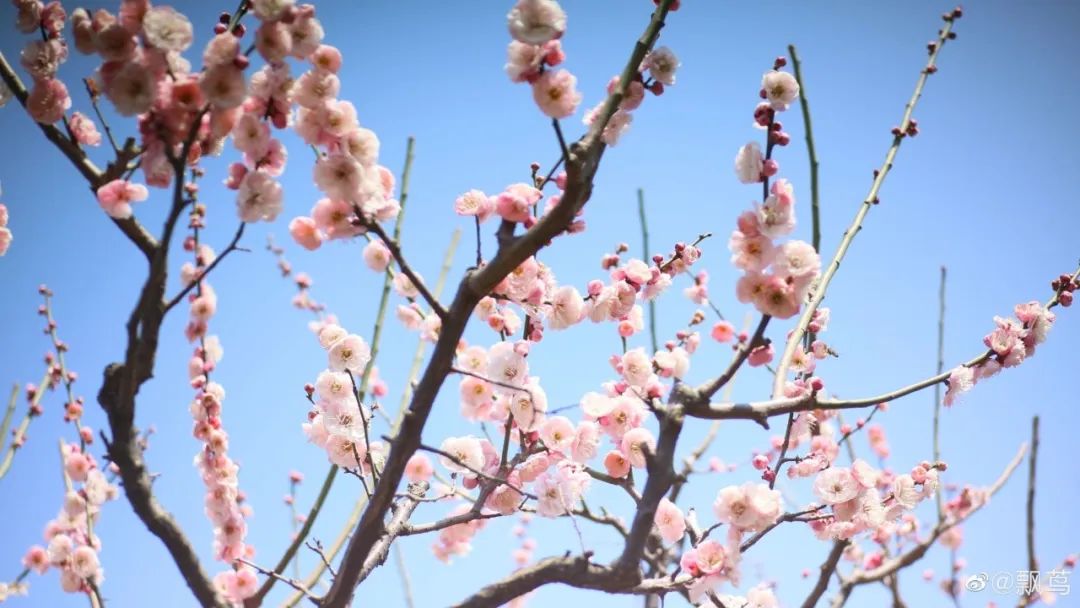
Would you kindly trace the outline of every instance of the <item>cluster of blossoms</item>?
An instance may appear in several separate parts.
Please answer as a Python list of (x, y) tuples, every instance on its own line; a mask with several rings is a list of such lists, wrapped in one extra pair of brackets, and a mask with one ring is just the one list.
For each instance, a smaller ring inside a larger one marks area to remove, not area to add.
[(885, 539), (895, 533), (896, 521), (915, 508), (918, 503), (935, 495), (939, 486), (939, 471), (945, 470), (945, 464), (924, 462), (914, 467), (911, 472), (899, 475), (877, 470), (863, 460), (855, 460), (851, 467), (830, 467), (818, 473), (813, 483), (813, 490), (822, 503), (831, 507), (830, 516), (812, 520), (809, 524), (818, 538), (835, 540), (848, 539), (866, 530), (876, 539)]
[[(650, 51), (642, 62), (629, 85), (619, 106), (611, 117), (601, 136), (606, 145), (614, 146), (629, 129), (633, 119), (633, 112), (644, 102), (646, 90), (656, 96), (663, 94), (665, 87), (674, 85), (677, 70), (680, 64), (675, 54), (667, 47), (659, 47)], [(589, 127), (597, 120), (603, 107), (603, 101), (585, 113), (583, 123)], [(612, 94), (620, 84), (620, 76), (616, 75), (607, 84), (607, 94)]]
[(369, 440), (371, 411), (361, 404), (357, 379), (362, 375), (371, 358), (370, 348), (361, 336), (350, 334), (337, 324), (325, 324), (318, 333), (319, 343), (327, 351), (328, 366), (307, 389), (313, 407), (303, 428), (309, 440), (326, 451), (331, 462), (343, 468), (361, 470), (365, 473), (376, 475), (385, 457), (386, 447), (384, 443)]
[(100, 539), (92, 532), (103, 504), (118, 497), (118, 488), (109, 483), (92, 455), (73, 444), (64, 444), (62, 450), (65, 477), (71, 482), (62, 507), (57, 516), (46, 524), (44, 536), (47, 546), (31, 546), (23, 558), (23, 567), (43, 575), (51, 566), (59, 570), (61, 588), (68, 593), (89, 593), (103, 582), (103, 574), (98, 555), (101, 549)]
[[(59, 66), (68, 59), (68, 48), (62, 34), (68, 15), (58, 0), (44, 4), (39, 0), (14, 0), (13, 4), (16, 10), (16, 28), (24, 34), (41, 34), (42, 39), (28, 42), (21, 52), (20, 62), (34, 80), (26, 104), (27, 110), (33, 120), (46, 124), (51, 124), (63, 119), (72, 102), (67, 87), (56, 77)], [(7, 97), (0, 93), (0, 98)]]
[[(1002, 369), (1020, 365), (1025, 359), (1034, 355), (1036, 346), (1044, 342), (1056, 318), (1055, 314), (1036, 300), (1014, 306), (1014, 318), (994, 317), (996, 329), (984, 337), (984, 343), (989, 349), (986, 355), (973, 364), (962, 364), (950, 372), (944, 403), (948, 406), (952, 405), (961, 394), (968, 391), (980, 380), (994, 376)], [(1073, 298), (1073, 292), (1080, 287), (1080, 283), (1068, 275), (1063, 275), (1053, 282), (1053, 288), (1062, 306), (1069, 306)]]
[[(566, 14), (556, 0), (518, 0), (508, 15), (508, 27), (512, 38), (507, 51), (508, 59), (505, 70), (512, 82), (531, 84), (534, 99), (543, 114), (556, 120), (573, 116), (582, 100), (582, 94), (576, 90), (577, 78), (566, 69), (552, 70), (567, 59), (559, 41), (566, 29)], [(659, 47), (648, 54), (635, 74), (619, 107), (611, 118), (602, 136), (606, 144), (614, 146), (629, 127), (632, 120), (631, 112), (640, 106), (644, 99), (646, 90), (658, 96), (664, 92), (664, 87), (674, 85), (679, 62), (673, 52), (665, 47)], [(586, 112), (583, 122), (588, 126), (595, 121), (603, 103)], [(614, 92), (619, 83), (619, 76), (614, 76), (608, 85), (608, 94)]]
[(765, 74), (762, 81), (761, 95), (764, 100), (754, 111), (755, 124), (767, 130), (766, 150), (764, 154), (756, 143), (751, 142), (741, 148), (735, 158), (735, 170), (740, 181), (748, 184), (763, 183), (764, 203), (755, 203), (754, 209), (740, 215), (729, 243), (733, 264), (745, 272), (736, 285), (736, 296), (741, 303), (753, 303), (762, 314), (784, 319), (795, 315), (820, 272), (820, 259), (813, 247), (802, 241), (790, 241), (778, 246), (773, 240), (789, 234), (795, 229), (794, 196), (793, 188), (787, 180), (779, 179), (770, 187), (769, 181), (779, 170), (778, 164), (771, 158), (774, 146), (787, 144), (791, 139), (782, 129), (782, 124), (775, 120), (776, 113), (786, 110), (798, 96), (799, 85), (792, 75), (779, 69), (787, 62), (779, 57), (773, 69)]
[[(239, 558), (250, 558), (255, 550), (245, 542), (247, 531), (247, 519), (252, 513), (238, 482), (239, 465), (228, 456), (229, 436), (222, 424), (222, 412), (225, 390), (219, 383), (210, 380), (210, 375), (224, 355), (218, 336), (208, 334), (209, 322), (217, 310), (217, 294), (204, 276), (215, 258), (215, 251), (197, 238), (205, 225), (206, 207), (201, 203), (193, 201), (189, 219), (189, 227), (193, 233), (184, 240), (184, 249), (193, 254), (194, 262), (184, 262), (180, 273), (182, 285), (194, 287), (188, 297), (190, 318), (185, 330), (186, 339), (196, 344), (188, 365), (188, 376), (196, 394), (189, 407), (193, 420), (193, 436), (203, 444), (194, 461), (206, 488), (205, 512), (214, 527), (214, 554), (216, 559), (231, 565)], [(234, 601), (241, 601), (255, 592), (254, 572), (246, 567), (222, 571), (215, 578), (215, 583), (224, 595)], [(193, 181), (185, 188), (192, 198), (198, 192)]]
[(341, 54), (336, 48), (322, 45), (310, 57), (312, 68), (297, 80), (293, 97), (299, 108), (294, 129), (307, 144), (323, 148), (314, 168), (314, 182), (326, 196), (315, 203), (310, 215), (294, 218), (289, 225), (290, 233), (297, 243), (309, 250), (315, 250), (326, 240), (350, 238), (366, 232), (365, 224), (371, 221), (384, 221), (396, 217), (401, 205), (393, 198), (395, 182), (393, 174), (385, 167), (378, 164), (380, 142), (374, 132), (359, 125), (355, 107), (350, 102), (336, 99), (341, 87), (338, 72), (341, 66)]

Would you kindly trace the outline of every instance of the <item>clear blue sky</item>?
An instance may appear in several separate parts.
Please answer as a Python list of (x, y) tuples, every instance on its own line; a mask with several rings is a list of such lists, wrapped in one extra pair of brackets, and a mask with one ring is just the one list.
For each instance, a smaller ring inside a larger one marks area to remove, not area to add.
[[(826, 337), (842, 355), (818, 368), (830, 390), (844, 397), (874, 394), (920, 379), (935, 370), (938, 267), (949, 267), (946, 354), (950, 365), (979, 353), (995, 314), (1009, 315), (1015, 303), (1049, 297), (1049, 279), (1076, 266), (1079, 213), (1068, 183), (1080, 165), (1067, 117), (1080, 92), (1075, 76), (1080, 8), (1075, 2), (990, 2), (969, 5), (916, 113), (922, 133), (902, 147), (896, 168), (828, 294), (833, 320)], [(646, 189), (654, 251), (708, 229), (718, 235), (703, 246), (716, 305), (736, 321), (748, 312), (733, 299), (737, 271), (729, 265), (725, 238), (757, 192), (736, 182), (730, 166), (737, 147), (760, 134), (750, 126), (760, 75), (793, 42), (803, 58), (821, 165), (823, 251), (831, 255), (880, 163), (947, 3), (684, 2), (661, 37), (683, 60), (677, 85), (636, 112), (632, 131), (605, 157), (586, 215), (590, 230), (542, 254), (561, 282), (579, 285), (602, 276), (598, 258), (622, 240), (640, 249), (634, 191)], [(511, 84), (502, 72), (508, 38), (504, 16), (510, 4), (409, 2), (325, 2), (318, 8), (329, 42), (344, 50), (343, 97), (356, 103), (361, 123), (379, 133), (383, 163), (400, 172), (407, 136), (418, 139), (403, 245), (420, 273), (434, 278), (454, 225), (466, 230), (450, 285), (470, 263), (471, 225), (452, 215), (453, 198), (471, 187), (493, 192), (528, 177), (528, 164), (556, 159), (556, 141), (525, 86)], [(122, 356), (122, 329), (144, 275), (143, 261), (100, 210), (82, 181), (13, 104), (0, 112), (0, 178), (16, 241), (0, 265), (0, 383), (37, 381), (48, 342), (38, 327), (36, 285), (46, 283), (56, 291), (55, 312), (87, 405), (86, 423), (98, 429), (105, 421), (94, 400), (103, 366)], [(327, 467), (324, 453), (304, 441), (302, 388), (326, 362), (264, 246), (267, 233), (287, 243), (285, 225), (316, 201), (307, 151), (287, 135), (292, 155), (284, 181), (287, 210), (275, 224), (252, 226), (243, 241), (252, 251), (233, 255), (212, 275), (221, 303), (212, 324), (226, 351), (216, 377), (228, 390), (224, 417), (243, 487), (255, 509), (250, 536), (260, 563), (274, 563), (288, 540), (287, 471), (298, 468), (308, 476), (298, 503), (306, 509)], [(1037, 544), (1044, 569), (1078, 549), (1080, 488), (1072, 449), (1080, 422), (1075, 393), (1080, 320), (1067, 308), (1034, 359), (979, 386), (942, 418), (947, 482), (989, 484), (1027, 436), (1032, 414), (1043, 417)], [(183, 310), (165, 323), (154, 377), (139, 393), (137, 423), (159, 428), (147, 457), (160, 501), (175, 514), (211, 572), (211, 529), (202, 512), (202, 485), (190, 462), (200, 445), (190, 437)], [(20, 557), (59, 507), (62, 496), (55, 439), (70, 434), (51, 395), (12, 471), (0, 484), (0, 580), (18, 574)], [(97, 530), (103, 539), (104, 597), (115, 606), (192, 606), (194, 602), (164, 550), (121, 501), (107, 505)], [(585, 109), (597, 103), (647, 21), (651, 2), (568, 1), (567, 67), (578, 76)], [(443, 606), (512, 571), (510, 522), (494, 522), (481, 533), (470, 556), (446, 567), (430, 557), (430, 537), (404, 541), (419, 606)], [(606, 358), (620, 348), (612, 326), (587, 326), (566, 334), (550, 333), (529, 359), (554, 404), (569, 404), (612, 376)], [(380, 279), (362, 266), (359, 243), (334, 243), (313, 254), (288, 244), (291, 262), (315, 278), (314, 292), (353, 330), (369, 336)], [(1024, 568), (1023, 471), (965, 529), (964, 556), (973, 572)], [(819, 565), (828, 548), (795, 525), (776, 531), (745, 556), (744, 584), (775, 580), (784, 605), (798, 605), (811, 585), (798, 572)], [(932, 396), (922, 392), (897, 402), (885, 416), (897, 470), (930, 456)], [(799, 199), (799, 237), (809, 240), (809, 184), (801, 120), (794, 112), (783, 117), (794, 142), (777, 156)], [(225, 160), (207, 164), (208, 241), (222, 248), (236, 227), (233, 195), (219, 187)], [(415, 340), (393, 323), (379, 362), (396, 408)], [(737, 463), (767, 444), (771, 434), (745, 423), (725, 425), (710, 454)], [(945, 573), (948, 553), (938, 550), (902, 576), (905, 598), (911, 606), (945, 606), (948, 600), (918, 576), (925, 566)], [(679, 503), (708, 517), (718, 488), (755, 477), (745, 465), (731, 475), (698, 477)], [(330, 541), (361, 490), (350, 477), (337, 482), (314, 536)], [(438, 402), (424, 442), (470, 431), (459, 415), (452, 382)], [(533, 523), (539, 557), (577, 548), (569, 521)], [(61, 593), (55, 574), (32, 578), (31, 598), (14, 601), (18, 606), (80, 606), (86, 600)], [(551, 587), (540, 592), (531, 605), (589, 601), (602, 606), (638, 606), (639, 600)], [(403, 604), (393, 565), (380, 569), (361, 590), (359, 603)], [(681, 295), (682, 281), (659, 303), (661, 336), (673, 335), (694, 308)], [(233, 8), (231, 2), (180, 2), (199, 28), (198, 50), (219, 10)], [(1, 49), (12, 62), (26, 39), (13, 30), (11, 3), (0, 4)], [(708, 344), (693, 361), (692, 381), (716, 374), (729, 351)], [(81, 110), (89, 110), (78, 80), (94, 66), (74, 55), (61, 72)], [(738, 377), (736, 399), (767, 395), (769, 375), (753, 369)], [(608, 530), (585, 526), (586, 541), (605, 558), (621, 546)], [(148, 227), (159, 228), (166, 200), (159, 191), (135, 210)], [(851, 605), (881, 605), (884, 595), (863, 587)], [(693, 422), (681, 442), (688, 451), (709, 423)], [(808, 483), (781, 483), (796, 500), (809, 499)], [(438, 518), (447, 506), (421, 508), (417, 520)], [(569, 138), (581, 133), (580, 114), (564, 124)], [(473, 327), (469, 340), (491, 343), (490, 331)], [(614, 510), (628, 514), (625, 497), (610, 496)], [(781, 339), (788, 325), (774, 322), (769, 335)], [(997, 599), (984, 592), (971, 605)], [(305, 570), (317, 558), (304, 552)]]

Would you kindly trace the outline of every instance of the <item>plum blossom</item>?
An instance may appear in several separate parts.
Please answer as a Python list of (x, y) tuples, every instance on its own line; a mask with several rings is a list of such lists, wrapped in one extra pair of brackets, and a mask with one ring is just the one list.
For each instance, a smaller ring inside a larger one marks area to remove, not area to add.
[(329, 348), (328, 353), (329, 363), (328, 367), (334, 371), (347, 371), (361, 374), (370, 360), (371, 354), (370, 349), (361, 336), (350, 334), (334, 342)]
[(193, 27), (187, 17), (168, 6), (156, 6), (149, 9), (143, 18), (143, 33), (147, 43), (163, 51), (182, 52), (191, 45), (193, 38)]
[[(528, 364), (524, 355), (510, 342), (499, 342), (490, 348), (488, 367), (486, 376), (501, 383), (517, 387), (524, 386), (528, 378)], [(498, 393), (506, 393), (509, 389), (496, 385), (494, 390)]]
[(415, 483), (423, 481), (427, 481), (432, 477), (434, 470), (431, 461), (425, 454), (419, 453), (415, 453), (406, 464), (405, 469), (405, 476), (410, 482)]
[(442, 442), (440, 450), (454, 457), (456, 461), (444, 456), (439, 457), (441, 464), (448, 470), (466, 475), (475, 475), (474, 471), (483, 470), (485, 459), (483, 450), (480, 440), (472, 436), (450, 437)]
[(652, 433), (647, 429), (643, 427), (638, 427), (628, 431), (623, 435), (620, 446), (621, 451), (626, 456), (632, 467), (637, 468), (645, 468), (647, 463), (647, 455), (655, 455), (656, 449), (656, 441)]
[(565, 118), (574, 114), (582, 99), (582, 95), (575, 88), (577, 79), (568, 70), (549, 71), (544, 72), (532, 85), (534, 99), (541, 110), (546, 116), (557, 119)]
[(388, 247), (380, 240), (372, 240), (363, 250), (362, 256), (367, 266), (372, 270), (376, 272), (385, 272), (393, 258)]
[(846, 502), (858, 496), (861, 490), (860, 486), (849, 469), (841, 467), (832, 467), (821, 472), (815, 479), (813, 485), (814, 493), (826, 504), (835, 505)]
[(551, 306), (547, 315), (548, 326), (554, 330), (565, 329), (583, 320), (585, 309), (585, 302), (577, 289), (571, 286), (562, 286), (557, 289), (552, 297)]
[(654, 522), (657, 527), (664, 542), (669, 543), (674, 543), (680, 540), (684, 536), (686, 529), (686, 525), (684, 516), (681, 510), (671, 501), (664, 497), (657, 506)]
[(26, 101), (26, 108), (32, 119), (42, 124), (52, 124), (62, 119), (66, 111), (71, 105), (71, 100), (66, 87), (63, 82), (58, 79), (45, 79), (35, 81)]
[(118, 219), (126, 219), (131, 217), (132, 213), (131, 203), (143, 201), (149, 196), (146, 186), (139, 184), (133, 184), (124, 180), (116, 179), (97, 189), (97, 197), (100, 205), (111, 218)]
[(714, 504), (714, 510), (718, 520), (743, 530), (760, 530), (775, 522), (779, 518), (782, 509), (780, 493), (761, 483), (747, 483), (740, 486), (729, 486), (721, 489)]
[(763, 75), (761, 87), (765, 94), (766, 99), (774, 110), (779, 111), (786, 110), (791, 103), (799, 96), (799, 85), (794, 76), (790, 73), (774, 70)]
[(526, 44), (535, 45), (541, 45), (547, 42), (561, 37), (566, 30), (566, 14), (556, 0), (518, 0), (507, 16), (509, 30), (512, 37), (516, 40)]
[(250, 172), (246, 175), (240, 185), (237, 195), (237, 208), (240, 219), (245, 222), (268, 221), (273, 221), (283, 209), (283, 190), (280, 184), (264, 171), (259, 170)]
[(675, 77), (677, 69), (681, 66), (674, 52), (664, 45), (653, 50), (647, 55), (642, 63), (642, 70), (648, 70), (653, 79), (665, 85), (670, 86), (675, 85)]
[(288, 228), (290, 234), (296, 243), (310, 251), (317, 249), (322, 245), (323, 237), (317, 226), (312, 218), (300, 216), (290, 221)]
[(81, 145), (94, 146), (101, 145), (102, 137), (95, 124), (92, 119), (79, 112), (74, 112), (69, 120), (69, 125), (76, 141)]
[(757, 183), (761, 181), (762, 177), (764, 158), (759, 145), (755, 142), (750, 142), (740, 148), (735, 158), (735, 171), (739, 181), (745, 184)]
[(481, 191), (473, 189), (467, 192), (458, 197), (455, 201), (454, 206), (455, 213), (462, 216), (476, 216), (481, 223), (488, 218), (494, 211), (494, 203), (491, 198)]
[(973, 369), (963, 364), (952, 370), (948, 379), (948, 387), (944, 399), (944, 405), (949, 406), (954, 404), (959, 395), (970, 390), (974, 385), (977, 380)]

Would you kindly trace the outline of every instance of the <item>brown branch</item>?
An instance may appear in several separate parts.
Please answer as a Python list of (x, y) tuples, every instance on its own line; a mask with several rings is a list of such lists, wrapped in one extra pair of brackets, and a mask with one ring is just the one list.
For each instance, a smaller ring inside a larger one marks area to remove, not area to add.
[(191, 290), (195, 289), (228, 254), (238, 249), (238, 243), (244, 232), (246, 226), (246, 222), (241, 222), (238, 227), (232, 239), (225, 249), (201, 272), (197, 278), (185, 287), (165, 305), (165, 311), (166, 313), (178, 304)]
[(826, 559), (820, 567), (820, 573), (815, 585), (806, 599), (802, 604), (802, 608), (814, 608), (827, 589), (829, 581), (836, 569), (843, 552), (849, 543), (847, 540), (839, 540), (834, 542), (833, 546)]
[[(1035, 500), (1037, 459), (1039, 444), (1039, 416), (1034, 416), (1032, 422), (1031, 449), (1029, 459), (1029, 475), (1026, 508), (1026, 542), (1028, 557), (1028, 571), (1038, 573), (1039, 569), (1035, 546)], [(1021, 597), (1017, 608), (1022, 608), (1038, 600), (1038, 594), (1033, 590), (1032, 594)]]
[(317, 605), (317, 596), (313, 594), (310, 590), (299, 581), (286, 577), (274, 571), (265, 569), (250, 561), (243, 558), (239, 558), (235, 561), (249, 566), (265, 576), (282, 582), (291, 586), (309, 598)]
[[(134, 140), (129, 139), (124, 148), (107, 170), (103, 171), (94, 164), (77, 144), (63, 134), (55, 125), (36, 123), (47, 139), (72, 163), (75, 168), (87, 181), (91, 190), (95, 192), (102, 185), (120, 176), (127, 167), (128, 162), (137, 155), (134, 145)], [(157, 240), (132, 216), (127, 219), (111, 219), (120, 229), (140, 250), (148, 260), (152, 259), (158, 246)], [(27, 105), (28, 91), (0, 51), (0, 78), (25, 109)]]
[(928, 77), (934, 68), (938, 55), (948, 39), (953, 25), (951, 18), (939, 32), (937, 43), (932, 50), (925, 68), (921, 72), (914, 91), (906, 106), (897, 132), (881, 166), (876, 172), (870, 189), (843, 238), (834, 256), (813, 291), (813, 295), (804, 310), (794, 331), (790, 334), (779, 362), (772, 392), (774, 398), (782, 394), (791, 360), (808, 328), (816, 311), (826, 295), (827, 289), (857, 233), (861, 230), (864, 219), (872, 206), (878, 202), (878, 196), (885, 179), (892, 167), (901, 144), (905, 138), (904, 134), (911, 123), (912, 114), (921, 95)]
[(387, 526), (385, 534), (376, 544), (367, 558), (361, 571), (357, 584), (366, 579), (373, 570), (384, 563), (389, 553), (391, 546), (404, 529), (408, 526), (408, 521), (429, 488), (425, 481), (410, 485), (408, 494), (403, 501), (398, 504), (391, 520)]
[(608, 98), (589, 131), (580, 141), (572, 144), (566, 165), (568, 177), (561, 203), (523, 234), (504, 242), (490, 263), (482, 268), (469, 271), (464, 278), (445, 317), (433, 354), (392, 442), (380, 482), (346, 550), (339, 572), (325, 598), (324, 605), (330, 608), (343, 608), (349, 604), (364, 561), (384, 531), (384, 518), (403, 475), (407, 461), (419, 447), (421, 435), (437, 395), (452, 365), (458, 343), (477, 303), (514, 269), (567, 229), (576, 214), (586, 203), (591, 195), (592, 181), (605, 148), (601, 135), (624, 97), (634, 74), (659, 34), (672, 0), (663, 0), (654, 12), (647, 28), (635, 45), (616, 89)]

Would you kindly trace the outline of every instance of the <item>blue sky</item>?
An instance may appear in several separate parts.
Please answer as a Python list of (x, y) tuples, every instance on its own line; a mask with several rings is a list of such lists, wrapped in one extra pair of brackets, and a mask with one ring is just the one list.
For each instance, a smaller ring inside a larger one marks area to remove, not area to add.
[[(844, 397), (875, 394), (928, 376), (935, 367), (938, 268), (948, 266), (947, 365), (978, 355), (995, 315), (1009, 315), (1014, 304), (1049, 297), (1049, 279), (1076, 267), (1078, 210), (1068, 185), (1080, 162), (1066, 118), (1080, 91), (1075, 76), (1080, 4), (990, 2), (969, 5), (916, 112), (922, 133), (905, 144), (882, 193), (828, 293), (833, 320), (826, 337), (842, 356), (818, 367), (830, 390)], [(603, 276), (598, 259), (622, 240), (640, 249), (634, 191), (645, 188), (654, 251), (711, 230), (701, 267), (710, 270), (715, 303), (729, 318), (742, 319), (749, 310), (736, 302), (725, 237), (759, 191), (736, 182), (731, 167), (736, 148), (761, 134), (750, 126), (761, 73), (794, 42), (803, 60), (821, 167), (823, 251), (831, 255), (869, 186), (925, 59), (925, 48), (950, 5), (939, 2), (876, 3), (688, 2), (670, 18), (661, 38), (683, 61), (676, 85), (638, 110), (630, 133), (606, 155), (585, 213), (589, 228), (541, 254), (561, 282), (578, 285)], [(434, 278), (454, 226), (465, 230), (449, 286), (471, 262), (472, 227), (452, 214), (453, 197), (473, 187), (492, 192), (527, 178), (531, 161), (547, 165), (558, 156), (555, 138), (527, 88), (504, 77), (507, 3), (408, 2), (325, 2), (319, 8), (327, 40), (345, 53), (342, 96), (356, 103), (361, 123), (379, 133), (383, 163), (400, 173), (407, 136), (416, 136), (416, 156), (403, 242), (413, 266)], [(359, 243), (333, 243), (312, 254), (288, 243), (285, 225), (317, 200), (307, 151), (289, 134), (290, 164), (285, 176), (286, 210), (276, 223), (252, 226), (243, 239), (251, 253), (236, 253), (213, 272), (221, 306), (211, 325), (226, 349), (216, 377), (228, 390), (224, 416), (243, 487), (255, 509), (250, 536), (260, 563), (274, 563), (288, 541), (287, 472), (295, 468), (307, 474), (298, 502), (307, 508), (327, 467), (325, 455), (304, 441), (302, 388), (326, 362), (264, 246), (267, 233), (286, 244), (293, 266), (315, 278), (314, 293), (352, 330), (369, 336), (381, 279), (362, 266)], [(37, 381), (48, 342), (38, 326), (36, 285), (47, 282), (56, 293), (54, 308), (92, 427), (105, 422), (94, 400), (103, 366), (122, 356), (122, 329), (144, 275), (142, 260), (101, 212), (85, 185), (16, 105), (0, 110), (0, 178), (16, 241), (0, 265), (0, 383)], [(1034, 359), (979, 386), (942, 417), (942, 440), (947, 482), (989, 484), (1028, 435), (1031, 415), (1043, 416), (1037, 544), (1044, 570), (1077, 550), (1080, 528), (1072, 514), (1080, 489), (1070, 449), (1079, 423), (1074, 386), (1080, 325), (1072, 309), (1059, 309), (1058, 324)], [(202, 512), (202, 486), (191, 462), (200, 445), (190, 437), (183, 312), (166, 320), (154, 379), (139, 392), (137, 424), (158, 427), (147, 456), (159, 498), (176, 516), (211, 572), (211, 527)], [(12, 471), (0, 484), (0, 580), (19, 573), (19, 558), (59, 507), (63, 494), (54, 439), (71, 434), (61, 420), (61, 399), (51, 395)], [(165, 553), (122, 500), (107, 506), (97, 529), (103, 539), (104, 595), (111, 605), (191, 606), (194, 602)], [(566, 67), (577, 75), (585, 109), (597, 103), (647, 21), (651, 2), (567, 1)], [(443, 606), (512, 571), (510, 522), (493, 522), (477, 537), (473, 554), (446, 567), (430, 557), (430, 537), (404, 541), (418, 606)], [(607, 357), (621, 348), (613, 327), (588, 325), (566, 334), (549, 333), (529, 358), (554, 404), (570, 404), (612, 376)], [(973, 572), (1023, 569), (1025, 479), (1022, 471), (966, 527), (962, 555)], [(798, 605), (812, 584), (798, 574), (821, 563), (829, 547), (792, 525), (770, 535), (745, 557), (744, 581), (776, 581), (783, 605)], [(920, 393), (896, 402), (884, 416), (897, 471), (930, 456), (932, 395)], [(793, 112), (782, 117), (794, 143), (777, 153), (782, 174), (795, 184), (801, 222), (795, 237), (809, 239), (809, 182), (801, 119)], [(232, 194), (217, 186), (232, 148), (221, 161), (207, 163), (208, 242), (222, 248), (237, 227)], [(416, 340), (392, 321), (379, 362), (396, 408)], [(725, 424), (709, 455), (742, 464), (772, 436), (751, 423)], [(918, 576), (924, 567), (947, 570), (948, 554), (938, 549), (901, 577), (908, 605), (944, 606), (948, 600)], [(717, 489), (756, 477), (745, 465), (731, 474), (696, 477), (679, 503), (707, 517)], [(330, 541), (361, 491), (352, 478), (341, 478), (315, 528), (314, 537)], [(453, 382), (438, 401), (424, 443), (474, 431), (459, 417)], [(577, 548), (569, 521), (532, 523), (538, 557)], [(606, 606), (640, 605), (638, 600), (553, 587), (539, 592), (532, 605), (587, 601)], [(32, 578), (31, 596), (12, 605), (75, 606), (86, 600), (63, 594), (53, 574)], [(658, 304), (661, 339), (681, 327), (694, 308), (680, 294), (685, 278)], [(402, 606), (399, 576), (387, 565), (366, 582), (359, 597)], [(198, 26), (199, 49), (218, 13), (234, 3), (187, 2), (178, 4)], [(727, 360), (727, 349), (709, 344), (693, 359), (692, 381), (713, 375)], [(736, 399), (764, 398), (771, 378), (762, 370), (748, 370), (735, 382)], [(95, 66), (80, 55), (62, 69), (78, 110), (89, 111), (78, 80)], [(12, 61), (26, 39), (11, 29), (12, 8), (2, 4), (0, 49)], [(158, 191), (135, 211), (147, 226), (159, 230), (167, 201)], [(605, 558), (621, 547), (607, 530), (585, 526), (585, 540)], [(628, 515), (626, 498), (595, 488), (595, 498)], [(689, 452), (709, 423), (693, 421), (680, 444)], [(880, 590), (862, 588), (851, 605), (884, 603)], [(796, 501), (809, 499), (809, 483), (781, 483)], [(481, 326), (466, 334), (471, 341), (491, 344), (492, 334)], [(423, 507), (416, 520), (437, 519), (448, 507)], [(563, 124), (569, 138), (581, 134), (580, 113)], [(768, 335), (781, 340), (790, 323), (774, 323)], [(984, 592), (965, 603), (1008, 602)], [(134, 133), (133, 125), (113, 123), (122, 136)], [(486, 252), (495, 244), (485, 228)]]

